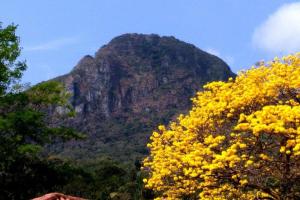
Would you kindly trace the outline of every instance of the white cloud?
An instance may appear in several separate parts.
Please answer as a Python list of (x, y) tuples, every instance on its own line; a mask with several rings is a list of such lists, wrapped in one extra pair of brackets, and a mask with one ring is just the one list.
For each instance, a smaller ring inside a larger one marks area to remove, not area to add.
[(206, 48), (208, 49), (204, 50), (210, 54), (214, 55), (218, 57), (220, 56), (220, 52), (217, 50), (213, 48)]
[(66, 38), (62, 38), (46, 42), (41, 44), (30, 46), (24, 47), (24, 51), (38, 51), (49, 50), (53, 50), (58, 49), (64, 46), (74, 44), (78, 42), (79, 41), (77, 37), (70, 37)]
[(235, 61), (233, 57), (231, 56), (227, 56), (229, 55), (226, 56), (223, 58), (226, 63), (231, 66), (233, 65)]
[(222, 59), (228, 64), (230, 65), (230, 66), (234, 64), (234, 58), (231, 56), (221, 54), (220, 51), (219, 51), (216, 49), (210, 47), (208, 48), (207, 48), (204, 50), (210, 54), (214, 55)]
[(295, 3), (285, 4), (267, 18), (260, 26), (255, 29), (252, 40), (254, 46), (269, 53), (277, 53), (275, 54), (282, 53), (286, 54), (289, 53), (294, 53), (300, 50), (300, 2)]

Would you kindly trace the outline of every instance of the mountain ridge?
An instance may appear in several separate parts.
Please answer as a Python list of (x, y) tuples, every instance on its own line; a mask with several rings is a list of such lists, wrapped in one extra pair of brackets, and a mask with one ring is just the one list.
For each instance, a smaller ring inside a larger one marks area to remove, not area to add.
[(103, 156), (107, 155), (118, 160), (133, 160), (147, 154), (146, 144), (151, 133), (159, 124), (166, 124), (180, 113), (186, 112), (190, 107), (191, 103), (190, 99), (205, 83), (216, 80), (226, 80), (230, 77), (235, 75), (226, 63), (217, 57), (205, 52), (193, 45), (181, 41), (172, 36), (161, 36), (154, 34), (124, 34), (113, 39), (97, 51), (94, 56), (87, 55), (82, 58), (70, 73), (53, 79), (63, 82), (72, 95), (70, 101), (77, 115), (73, 118), (59, 123), (73, 127), (88, 134), (88, 139), (81, 142), (70, 142), (65, 145), (58, 145), (52, 150), (63, 156), (70, 156), (80, 159), (84, 156), (88, 157)]

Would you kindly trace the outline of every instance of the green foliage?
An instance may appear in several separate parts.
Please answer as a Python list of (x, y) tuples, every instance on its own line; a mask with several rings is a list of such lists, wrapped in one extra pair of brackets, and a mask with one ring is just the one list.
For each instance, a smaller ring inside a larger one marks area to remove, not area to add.
[[(4, 96), (0, 97), (0, 135), (1, 141), (5, 144), (0, 147), (2, 151), (0, 154), (10, 151), (16, 151), (12, 154), (21, 153), (37, 153), (37, 150), (41, 149), (44, 144), (52, 141), (55, 137), (59, 137), (63, 139), (80, 138), (81, 135), (77, 134), (74, 130), (64, 127), (55, 127), (49, 126), (46, 120), (46, 115), (45, 110), (48, 106), (53, 105), (60, 104), (64, 101), (61, 97), (63, 92), (61, 85), (55, 84), (50, 85), (51, 88), (45, 87), (43, 83), (32, 88), (28, 91), (20, 93), (9, 93)], [(39, 92), (39, 88), (44, 88), (43, 93)], [(61, 93), (57, 92), (57, 96), (53, 91), (58, 91), (60, 88)], [(47, 82), (46, 86), (50, 86)]]
[(68, 95), (61, 84), (56, 82), (47, 82), (39, 84), (23, 92), (17, 83), (26, 67), (25, 63), (16, 60), (20, 54), (19, 39), (15, 34), (16, 26), (10, 25), (3, 29), (0, 23), (0, 199), (27, 199), (52, 188), (58, 183), (60, 184), (65, 183), (67, 175), (64, 170), (65, 165), (59, 165), (59, 169), (54, 165), (41, 157), (40, 153), (44, 145), (54, 141), (57, 137), (65, 140), (73, 138), (77, 139), (82, 137), (73, 130), (65, 127), (57, 127), (53, 126), (47, 117), (47, 113), (48, 109), (54, 106), (66, 106), (68, 109)]
[[(56, 185), (55, 181), (52, 183), (46, 179), (41, 179), (38, 177), (43, 177), (52, 176), (54, 180), (67, 176), (59, 172), (41, 158), (40, 153), (44, 145), (56, 140), (56, 138), (60, 138), (66, 140), (73, 138), (81, 138), (81, 135), (71, 129), (64, 127), (54, 127), (49, 125), (46, 115), (46, 110), (47, 106), (60, 104), (63, 101), (51, 93), (52, 97), (50, 99), (47, 92), (39, 93), (39, 98), (30, 98), (35, 96), (31, 94), (38, 94), (34, 90), (38, 87), (32, 87), (29, 91), (20, 93), (8, 93), (0, 98), (0, 173), (1, 186), (0, 189), (0, 199), (28, 199), (31, 195), (46, 191)], [(30, 184), (30, 188), (24, 187)], [(44, 91), (52, 91), (52, 89)], [(53, 171), (54, 175), (50, 175)]]
[(61, 161), (50, 161), (42, 159), (26, 157), (27, 156), (19, 156), (14, 159), (6, 170), (5, 175), (1, 175), (0, 178), (1, 185), (0, 190), (0, 199), (10, 199), (15, 200), (30, 199), (40, 194), (41, 194), (53, 191), (58, 185), (66, 184), (71, 175), (75, 170), (65, 163)]
[(68, 100), (71, 94), (67, 92), (61, 83), (54, 81), (48, 81), (36, 85), (31, 88), (26, 92), (29, 96), (32, 103), (38, 105), (45, 105), (64, 106), (68, 105)]
[(25, 62), (18, 61), (16, 60), (20, 54), (21, 49), (19, 45), (19, 39), (15, 34), (17, 26), (13, 25), (13, 24), (8, 26), (4, 29), (0, 21), (0, 96), (2, 96), (13, 82), (16, 81), (21, 78), (23, 72), (26, 68), (26, 66)]
[[(60, 188), (58, 188), (58, 191), (68, 194), (84, 197), (90, 199), (100, 200), (105, 199), (120, 199), (124, 200), (129, 199), (134, 200), (149, 199), (153, 199), (153, 196), (150, 191), (143, 190), (143, 184), (142, 180), (144, 176), (139, 170), (139, 166), (126, 165), (113, 161), (109, 159), (97, 159), (92, 161), (87, 161), (77, 166), (77, 170), (78, 169), (82, 170), (80, 174), (73, 171), (72, 176), (67, 183)], [(81, 173), (85, 173), (84, 177)]]

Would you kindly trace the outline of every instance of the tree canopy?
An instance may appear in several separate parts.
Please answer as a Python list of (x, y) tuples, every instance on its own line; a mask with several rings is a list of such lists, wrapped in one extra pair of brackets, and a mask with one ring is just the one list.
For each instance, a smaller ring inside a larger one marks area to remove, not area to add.
[(12, 83), (13, 83), (21, 78), (24, 70), (26, 70), (26, 65), (25, 61), (18, 61), (17, 59), (20, 55), (21, 51), (21, 47), (19, 45), (19, 37), (15, 34), (17, 27), (18, 26), (13, 25), (9, 25), (3, 29), (1, 21), (0, 23), (0, 96), (3, 95)]
[[(38, 84), (30, 88), (22, 89), (19, 82), (26, 67), (25, 61), (18, 61), (21, 49), (19, 46), (19, 39), (15, 33), (17, 26), (13, 25), (9, 25), (3, 29), (0, 22), (0, 199), (28, 199), (38, 192), (51, 189), (54, 185), (55, 181), (47, 181), (41, 177), (46, 176), (51, 173), (56, 175), (51, 177), (58, 181), (65, 176), (44, 158), (39, 155), (45, 144), (52, 142), (54, 138), (68, 139), (73, 138), (81, 138), (81, 135), (72, 129), (64, 127), (59, 127), (53, 126), (47, 116), (48, 110), (53, 107), (64, 106), (68, 110), (68, 93), (60, 83), (51, 81)], [(64, 114), (70, 113), (68, 111)]]
[(154, 132), (148, 145), (150, 149), (150, 156), (144, 160), (143, 170), (148, 171), (149, 177), (144, 180), (146, 187), (155, 190), (158, 199), (254, 199), (300, 199), (300, 174), (299, 170), (300, 164), (300, 53), (281, 58), (277, 58), (267, 63), (260, 63), (260, 65), (249, 70), (240, 72), (235, 80), (231, 78), (226, 82), (213, 82), (204, 86), (204, 91), (198, 92), (193, 101), (193, 106), (188, 114), (179, 116), (178, 120), (172, 123), (167, 127), (161, 126)]

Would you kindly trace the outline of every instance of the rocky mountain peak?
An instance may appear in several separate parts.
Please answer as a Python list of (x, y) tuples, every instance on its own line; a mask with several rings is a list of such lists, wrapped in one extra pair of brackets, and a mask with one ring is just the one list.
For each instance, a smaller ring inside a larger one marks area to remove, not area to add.
[(77, 151), (89, 155), (100, 155), (106, 153), (116, 158), (126, 159), (144, 155), (146, 151), (145, 146), (151, 131), (159, 124), (166, 123), (177, 115), (188, 110), (191, 104), (190, 98), (208, 82), (216, 80), (226, 80), (234, 75), (226, 63), (217, 57), (207, 53), (192, 45), (179, 40), (173, 37), (163, 37), (153, 34), (134, 34), (121, 35), (113, 39), (97, 51), (94, 57), (88, 55), (82, 58), (71, 72), (56, 79), (65, 84), (72, 94), (71, 102), (77, 114), (73, 119), (63, 122), (87, 133), (90, 137), (86, 141), (80, 144), (83, 148)]
[(91, 55), (87, 55), (85, 56), (79, 60), (78, 64), (74, 67), (72, 71), (81, 70), (79, 69), (84, 69), (84, 68), (89, 66), (94, 65), (95, 61), (94, 57), (91, 56)]

